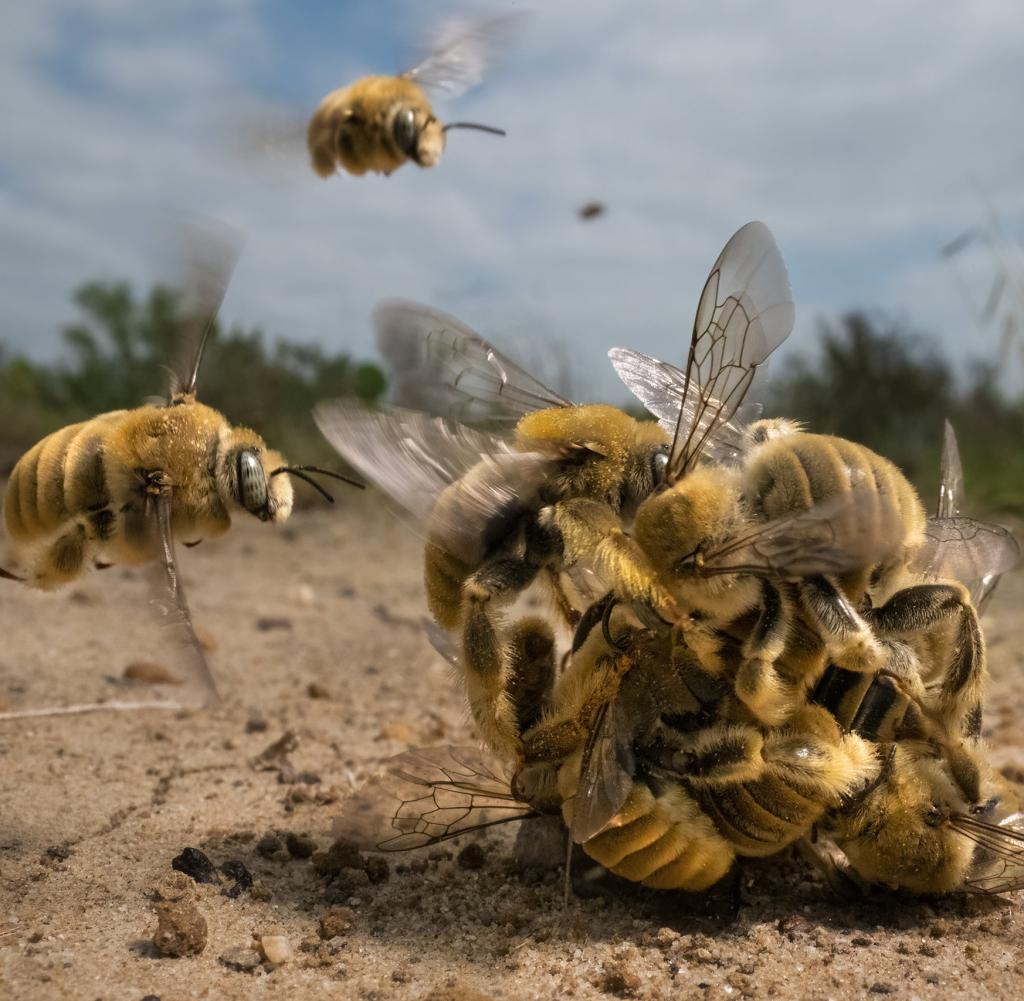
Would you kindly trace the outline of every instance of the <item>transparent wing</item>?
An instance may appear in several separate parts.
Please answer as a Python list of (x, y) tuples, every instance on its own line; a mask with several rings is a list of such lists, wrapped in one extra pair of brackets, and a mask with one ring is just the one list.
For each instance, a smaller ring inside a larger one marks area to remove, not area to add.
[(962, 517), (929, 518), (925, 531), (925, 545), (918, 551), (911, 568), (926, 576), (938, 579), (951, 579), (959, 581), (971, 590), (973, 602), (978, 606), (994, 586), (999, 577), (1013, 567), (1021, 558), (1020, 546), (1010, 530), (1002, 526)]
[(1015, 825), (1021, 820), (1020, 814), (1009, 817), (1007, 821), (1017, 822), (1011, 827), (1009, 823), (993, 824), (968, 815), (960, 814), (951, 818), (951, 826), (960, 834), (975, 843), (977, 847), (972, 875), (965, 882), (965, 889), (971, 892), (993, 895), (1004, 893), (1024, 888), (1024, 830)]
[(373, 317), (378, 346), (392, 374), (393, 402), (398, 406), (470, 422), (519, 419), (525, 413), (557, 406), (572, 406), (571, 402), (548, 388), (471, 329), (452, 316), (418, 303), (402, 300), (385, 300), (375, 307)]
[(404, 410), (376, 411), (347, 401), (319, 404), (313, 415), (322, 433), (350, 465), (397, 503), (419, 526), (428, 528), (433, 542), (467, 560), (487, 542), (489, 526), (506, 523), (531, 504), (555, 462), (550, 457), (513, 451), (511, 444), (499, 438), (446, 420)]
[(941, 460), (939, 494), (936, 517), (941, 519), (954, 518), (959, 515), (963, 498), (963, 472), (956, 435), (951, 422), (947, 419), (944, 424), (944, 430)]
[(499, 53), (510, 44), (522, 26), (525, 16), (523, 11), (486, 18), (470, 19), (451, 19), (441, 26), (430, 46), (430, 52), (419, 64), (407, 72), (407, 76), (422, 87), (457, 97), (481, 82), (489, 66), (493, 65)]
[(433, 619), (423, 617), (421, 622), (431, 647), (448, 663), (456, 669), (460, 668), (461, 659), (457, 642), (452, 632), (441, 628)]
[(239, 235), (226, 226), (207, 220), (202, 225), (194, 224), (186, 228), (184, 235), (184, 251), (185, 273), (182, 286), (181, 313), (178, 358), (172, 373), (170, 399), (173, 404), (180, 396), (195, 395), (199, 372), (206, 347), (240, 253), (241, 243)]
[(484, 828), (537, 816), (536, 810), (512, 796), (508, 775), (502, 763), (493, 755), (477, 748), (447, 747), (409, 751), (387, 762), (385, 771), (371, 780), (348, 800), (334, 825), (334, 834), (351, 840), (364, 849), (383, 851), (400, 851), (426, 847)]
[(758, 366), (787, 338), (792, 329), (795, 312), (784, 262), (769, 229), (761, 222), (749, 223), (736, 232), (726, 245), (713, 266), (698, 302), (669, 468), (669, 482), (677, 479), (694, 465), (721, 425), (732, 418), (746, 395)]
[(159, 548), (159, 558), (149, 573), (150, 585), (156, 595), (150, 603), (160, 615), (167, 634), (167, 642), (174, 646), (178, 661), (182, 661), (189, 680), (199, 684), (202, 704), (212, 705), (220, 701), (215, 681), (204, 651), (196, 634), (177, 563), (172, 525), (172, 512), (173, 493), (169, 490), (152, 498), (153, 510), (151, 514), (155, 521)]
[(614, 824), (628, 797), (636, 768), (631, 732), (622, 719), (616, 700), (612, 699), (602, 705), (588, 735), (581, 761), (580, 777), (573, 805), (570, 833), (574, 842), (582, 844)]
[[(642, 353), (622, 348), (614, 348), (609, 351), (609, 357), (618, 375), (633, 394), (658, 420), (659, 424), (670, 434), (674, 434), (682, 411), (687, 426), (697, 421), (698, 401), (694, 393), (686, 400), (686, 373), (677, 367)], [(704, 452), (717, 462), (734, 463), (738, 460), (743, 446), (744, 426), (760, 417), (762, 410), (761, 404), (749, 403), (736, 407), (731, 420), (721, 420), (712, 434), (707, 436)], [(708, 429), (713, 414), (720, 412), (719, 402), (711, 399), (701, 418), (705, 426), (697, 428), (698, 434)]]
[(758, 524), (715, 550), (690, 560), (690, 571), (705, 576), (740, 573), (786, 578), (840, 573), (885, 562), (897, 555), (903, 540), (903, 526), (898, 507), (868, 479), (851, 482), (848, 488), (806, 509)]

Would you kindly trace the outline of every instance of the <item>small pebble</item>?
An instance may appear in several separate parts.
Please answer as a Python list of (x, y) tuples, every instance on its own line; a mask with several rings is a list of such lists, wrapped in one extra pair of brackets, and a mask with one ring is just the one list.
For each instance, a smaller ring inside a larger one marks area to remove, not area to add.
[(173, 902), (185, 899), (195, 899), (195, 883), (190, 877), (181, 872), (176, 871), (163, 878), (153, 891), (158, 900)]
[(250, 717), (245, 724), (245, 733), (255, 733), (264, 732), (269, 728), (269, 724), (267, 720), (260, 717)]
[(307, 696), (311, 699), (318, 700), (326, 700), (331, 698), (330, 691), (324, 686), (316, 682), (308, 684), (306, 691)]
[(276, 834), (272, 832), (267, 832), (260, 838), (255, 847), (257, 853), (262, 856), (267, 857), (272, 857), (285, 850), (285, 845), (281, 838)]
[(228, 860), (221, 865), (221, 872), (234, 884), (222, 891), (223, 895), (229, 898), (234, 899), (253, 887), (253, 877), (244, 863), (239, 860)]
[(288, 832), (285, 838), (285, 843), (289, 853), (293, 858), (302, 859), (310, 858), (316, 850), (316, 843), (314, 839), (307, 834), (301, 833)]
[(185, 847), (179, 855), (172, 860), (172, 868), (190, 877), (197, 883), (220, 883), (220, 878), (212, 862), (202, 851), (191, 847)]
[(271, 617), (261, 617), (256, 620), (256, 628), (260, 631), (290, 630), (293, 628), (292, 619), (285, 617)]
[(263, 954), (267, 961), (275, 965), (283, 964), (292, 958), (292, 950), (287, 938), (281, 935), (267, 935), (261, 937), (260, 944)]
[(319, 921), (319, 934), (322, 939), (329, 940), (345, 933), (350, 929), (354, 914), (351, 908), (344, 906), (331, 906)]
[(460, 868), (468, 870), (477, 870), (482, 869), (486, 861), (486, 854), (478, 842), (469, 842), (459, 853), (457, 857), (457, 863)]
[(174, 958), (201, 953), (206, 946), (208, 930), (207, 923), (192, 900), (183, 899), (178, 901), (159, 903), (156, 908), (158, 926), (153, 936), (153, 945), (161, 955)]
[(235, 946), (220, 954), (219, 961), (230, 968), (242, 971), (252, 970), (261, 964), (261, 956), (256, 950), (245, 946)]

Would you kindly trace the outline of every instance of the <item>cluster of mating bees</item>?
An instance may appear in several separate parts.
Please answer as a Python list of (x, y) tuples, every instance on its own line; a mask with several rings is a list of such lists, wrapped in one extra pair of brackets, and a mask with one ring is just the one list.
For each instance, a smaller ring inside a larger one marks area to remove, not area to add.
[[(660, 889), (703, 890), (723, 878), (739, 856), (767, 857), (795, 843), (838, 887), (856, 881), (923, 892), (965, 889), (996, 893), (1024, 886), (1024, 819), (986, 762), (980, 739), (987, 669), (978, 612), (1019, 551), (1006, 530), (959, 516), (962, 478), (952, 430), (947, 428), (939, 504), (931, 518), (896, 466), (854, 442), (808, 432), (788, 420), (761, 420), (743, 403), (757, 370), (791, 332), (794, 311), (783, 261), (767, 228), (754, 222), (738, 230), (719, 255), (699, 297), (686, 366), (681, 369), (627, 349), (610, 353), (617, 374), (657, 420), (639, 420), (612, 406), (575, 404), (553, 392), (455, 319), (411, 303), (385, 303), (376, 312), (379, 342), (394, 374), (398, 407), (382, 412), (333, 403), (318, 410), (319, 426), (347, 460), (419, 520), (426, 532), (425, 577), (435, 645), (456, 667), (485, 750), (452, 748), (410, 753), (350, 806), (348, 821), (373, 820), (383, 794), (400, 796), (377, 847), (417, 848), (505, 820), (552, 813), (587, 854), (619, 876)], [(309, 473), (346, 478), (325, 469), (289, 465), (260, 438), (195, 399), (200, 360), (230, 271), (232, 254), (221, 254), (202, 288), (192, 326), (190, 362), (164, 402), (106, 414), (53, 433), (30, 450), (13, 469), (4, 502), (9, 551), (4, 577), (49, 590), (114, 563), (156, 566), (164, 604), (210, 697), (216, 688), (194, 632), (175, 560), (175, 536), (191, 545), (226, 532), (235, 511), (281, 523), (292, 511), (292, 475), (319, 487)], [(317, 173), (391, 171), (408, 161), (431, 167), (441, 155), (446, 129), (435, 117), (420, 85), (465, 89), (476, 80), (501, 21), (455, 33), (419, 67), (400, 77), (369, 77), (326, 97), (308, 126), (308, 148)], [(523, 598), (541, 588), (551, 597), (549, 615), (526, 614)]]
[[(939, 507), (932, 518), (895, 465), (856, 442), (810, 432), (787, 420), (762, 420), (743, 402), (757, 370), (792, 330), (794, 311), (784, 264), (768, 228), (752, 222), (733, 235), (714, 264), (699, 298), (684, 370), (627, 349), (610, 352), (616, 372), (657, 420), (639, 420), (609, 405), (577, 405), (552, 392), (458, 320), (410, 302), (385, 302), (375, 312), (379, 345), (395, 376), (397, 407), (378, 412), (339, 402), (318, 408), (318, 426), (344, 457), (422, 523), (426, 534), (425, 581), (435, 646), (455, 665), (486, 751), (453, 748), (406, 753), (351, 803), (340, 829), (355, 832), (385, 823), (373, 843), (388, 850), (423, 846), (505, 820), (538, 814), (559, 815), (572, 842), (613, 873), (654, 888), (699, 891), (723, 879), (739, 856), (768, 857), (795, 843), (836, 887), (875, 884), (918, 892), (1007, 891), (1024, 885), (1024, 837), (1015, 803), (986, 762), (981, 737), (987, 659), (977, 611), (1020, 553), (1007, 530), (959, 516), (962, 478), (953, 430), (947, 426)], [(550, 614), (532, 615), (524, 594), (547, 590)]]

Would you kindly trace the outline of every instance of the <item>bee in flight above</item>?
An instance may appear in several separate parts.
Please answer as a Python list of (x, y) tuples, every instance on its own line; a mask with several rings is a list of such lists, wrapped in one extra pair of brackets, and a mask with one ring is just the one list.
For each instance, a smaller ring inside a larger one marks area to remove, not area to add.
[(366, 76), (325, 96), (309, 121), (307, 132), (307, 144), (313, 170), (324, 179), (333, 175), (340, 168), (357, 177), (371, 171), (388, 175), (409, 160), (422, 167), (434, 167), (442, 156), (448, 131), (462, 127), (504, 136), (503, 129), (471, 122), (442, 123), (434, 113), (426, 91), (437, 91), (456, 98), (481, 81), (486, 68), (522, 21), (521, 13), (471, 21), (448, 22), (438, 33), (427, 57), (413, 68), (397, 76)]
[[(188, 364), (173, 380), (167, 399), (100, 415), (50, 433), (20, 458), (11, 473), (4, 498), (8, 568), (0, 567), (0, 577), (45, 590), (61, 588), (94, 567), (158, 565), (158, 603), (167, 621), (178, 626), (191, 677), (202, 684), (207, 703), (218, 698), (213, 678), (194, 631), (175, 556), (175, 534), (191, 546), (229, 530), (232, 513), (245, 511), (263, 521), (281, 523), (289, 517), (293, 506), (292, 475), (306, 481), (331, 503), (334, 499), (308, 474), (320, 473), (362, 488), (361, 484), (332, 471), (304, 465), (291, 466), (254, 431), (232, 425), (222, 413), (197, 401), (196, 388), (201, 361), (237, 256), (235, 242), (204, 232), (201, 239), (189, 238), (190, 278), (182, 309), (182, 341)], [(131, 702), (79, 705), (72, 709), (121, 708)], [(26, 715), (15, 711), (0, 718)]]

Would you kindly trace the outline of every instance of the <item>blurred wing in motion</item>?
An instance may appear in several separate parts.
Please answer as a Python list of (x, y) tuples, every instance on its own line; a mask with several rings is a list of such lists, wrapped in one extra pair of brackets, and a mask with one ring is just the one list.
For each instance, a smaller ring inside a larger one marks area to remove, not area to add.
[(573, 405), (501, 353), (469, 327), (450, 315), (412, 301), (386, 300), (375, 306), (373, 317), (378, 346), (393, 376), (395, 405), (442, 416), (450, 416), (460, 421), (517, 420), (526, 413), (551, 407)]
[[(346, 402), (321, 403), (314, 412), (315, 421), (327, 439), (351, 466), (401, 506), (420, 527), (429, 527), (432, 542), (462, 558), (479, 551), (488, 541), (488, 527), (498, 522), (504, 523), (527, 505), (548, 476), (554, 460), (537, 454), (516, 452), (503, 440), (443, 419), (409, 411), (377, 411)], [(443, 506), (436, 502), (449, 487), (451, 492)]]
[(789, 336), (796, 316), (785, 265), (769, 229), (761, 222), (751, 222), (737, 231), (725, 246), (711, 270), (698, 303), (668, 471), (668, 482), (674, 482), (693, 467), (720, 426), (733, 417), (749, 389), (757, 367)]
[(570, 833), (574, 842), (582, 844), (609, 827), (614, 826), (631, 790), (636, 769), (632, 735), (621, 719), (616, 699), (603, 703), (589, 733), (582, 755), (579, 781), (573, 803)]
[(966, 880), (964, 888), (970, 892), (989, 895), (1001, 894), (1021, 889), (1024, 885), (1024, 830), (1018, 825), (1023, 818), (1018, 814), (1008, 817), (1001, 824), (994, 824), (963, 813), (952, 817), (950, 822), (953, 829), (977, 845), (974, 863), (974, 874)]
[[(698, 401), (695, 394), (684, 400), (687, 380), (685, 372), (677, 367), (642, 353), (622, 348), (614, 348), (609, 351), (609, 358), (618, 375), (633, 394), (657, 419), (662, 428), (674, 435), (682, 412), (685, 425), (690, 426), (697, 420)], [(760, 417), (762, 409), (761, 404), (749, 403), (736, 407), (731, 420), (721, 420), (713, 434), (706, 437), (704, 452), (717, 462), (732, 463), (738, 461), (743, 445), (744, 426)], [(697, 429), (699, 434), (708, 429), (714, 414), (721, 410), (718, 401), (710, 400), (701, 418), (705, 425)]]
[(524, 11), (485, 18), (471, 19), (452, 19), (442, 25), (429, 47), (429, 54), (416, 66), (404, 74), (418, 85), (428, 90), (441, 92), (450, 97), (457, 97), (481, 82), (489, 67), (493, 66), (499, 53), (509, 45), (521, 27), (525, 17)]
[(213, 705), (219, 702), (220, 698), (213, 675), (195, 631), (177, 563), (172, 526), (172, 493), (169, 491), (153, 497), (151, 515), (155, 523), (159, 549), (159, 559), (147, 565), (145, 572), (151, 589), (156, 596), (149, 602), (159, 614), (163, 623), (168, 643), (174, 647), (176, 661), (182, 663), (188, 684), (198, 685), (200, 705)]
[(841, 573), (861, 567), (870, 567), (892, 558), (898, 551), (903, 539), (903, 524), (898, 510), (889, 497), (878, 490), (872, 481), (863, 479), (851, 483), (848, 488), (806, 509), (759, 524), (714, 551), (704, 554), (702, 564), (693, 566), (696, 574), (706, 576), (739, 573), (785, 578)]
[(171, 406), (195, 395), (199, 372), (206, 347), (240, 253), (241, 240), (236, 233), (224, 225), (207, 220), (201, 225), (191, 225), (185, 230), (184, 243), (185, 276), (183, 280), (180, 312), (181, 325), (178, 361), (174, 368), (170, 393)]
[(372, 779), (346, 802), (334, 825), (334, 836), (348, 838), (364, 849), (383, 851), (400, 851), (425, 847), (492, 826), (537, 816), (535, 810), (512, 795), (508, 775), (497, 758), (478, 748), (447, 747), (409, 751), (390, 760), (384, 773)]
[(954, 518), (959, 515), (963, 498), (963, 472), (956, 435), (951, 422), (947, 419), (944, 424), (944, 430), (941, 460), (939, 494), (936, 517), (941, 519)]
[(1005, 527), (962, 517), (929, 518), (925, 530), (925, 543), (917, 553), (911, 568), (928, 577), (939, 579), (955, 579), (971, 590), (972, 602), (980, 609), (1002, 575), (1014, 566), (1021, 558), (1021, 549), (1013, 534)]

